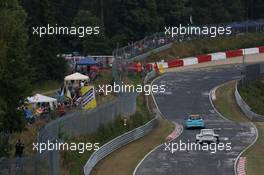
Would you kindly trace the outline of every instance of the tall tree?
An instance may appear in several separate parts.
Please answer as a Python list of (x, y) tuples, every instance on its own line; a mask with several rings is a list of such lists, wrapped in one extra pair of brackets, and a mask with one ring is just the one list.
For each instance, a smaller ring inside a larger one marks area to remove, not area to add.
[(31, 85), (31, 71), (29, 67), (29, 57), (27, 45), (28, 39), (27, 33), (27, 29), (25, 24), (26, 20), (26, 14), (20, 5), (17, 0), (2, 0), (0, 3), (0, 133), (8, 133), (16, 131), (21, 131), (24, 127), (24, 119), (22, 113), (18, 108), (22, 103), (26, 96), (30, 95)]
[[(113, 33), (112, 37), (115, 42), (118, 39), (123, 39), (122, 43), (136, 40), (144, 38), (147, 34), (148, 35), (161, 30), (163, 21), (162, 17), (158, 14), (157, 9), (157, 5), (155, 0), (129, 0), (125, 1), (119, 0), (112, 0), (112, 8), (117, 10), (111, 10), (111, 13), (107, 12), (108, 16), (107, 20), (105, 24), (106, 28), (112, 33)], [(109, 19), (109, 15), (111, 16), (112, 20)]]
[(250, 13), (250, 17), (254, 19), (263, 18), (264, 18), (264, 11), (263, 13), (264, 7), (264, 1), (262, 0), (250, 0), (250, 6), (251, 8)]
[[(55, 35), (40, 37), (32, 34), (32, 27), (36, 27), (43, 26), (47, 27), (48, 24), (52, 26), (69, 26), (72, 22), (73, 18), (79, 7), (77, 0), (75, 5), (72, 0), (69, 0), (67, 4), (65, 0), (23, 0), (23, 5), (30, 17), (28, 20), (28, 23), (30, 28), (29, 32), (30, 42), (31, 63), (34, 68), (34, 84), (44, 82), (48, 80), (60, 80), (63, 78), (66, 71), (66, 63), (64, 59), (56, 57), (57, 54), (63, 53), (70, 48), (68, 40), (70, 38), (66, 36), (57, 36)], [(68, 7), (72, 4), (72, 8)]]
[(107, 54), (111, 53), (111, 47), (109, 47), (109, 41), (106, 35), (105, 34), (103, 29), (101, 25), (100, 19), (87, 10), (80, 10), (79, 12), (74, 19), (73, 24), (71, 25), (78, 27), (92, 27), (93, 29), (93, 33), (98, 33), (94, 30), (96, 26), (100, 28), (96, 29), (100, 32), (98, 34), (86, 35), (84, 37), (80, 37), (76, 36), (77, 37), (72, 37), (71, 42), (74, 48), (78, 49), (80, 51), (84, 54), (86, 55), (90, 54)]
[(224, 6), (228, 13), (228, 21), (227, 20), (224, 22), (234, 21), (240, 21), (244, 19), (245, 19), (245, 13), (246, 9), (245, 11), (242, 1), (243, 0), (231, 0), (233, 1), (228, 0), (224, 0), (224, 2), (223, 0)]
[(168, 0), (160, 1), (156, 0), (158, 8), (158, 14), (165, 18), (164, 19), (165, 24), (163, 25), (170, 25), (174, 26), (180, 24), (188, 24), (189, 22), (189, 18), (192, 14), (192, 8), (190, 5), (190, 0)]
[(244, 13), (243, 8), (241, 1), (242, 0), (232, 0), (234, 1), (226, 0), (191, 0), (191, 5), (193, 9), (193, 14), (194, 22), (196, 22), (196, 24), (209, 24), (207, 23), (214, 24), (219, 23), (230, 22), (236, 20), (241, 20), (243, 16)]

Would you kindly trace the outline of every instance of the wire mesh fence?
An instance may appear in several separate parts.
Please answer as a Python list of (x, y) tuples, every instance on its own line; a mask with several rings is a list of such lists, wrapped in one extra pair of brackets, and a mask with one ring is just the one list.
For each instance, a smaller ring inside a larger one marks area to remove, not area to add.
[[(105, 124), (111, 121), (120, 116), (124, 116), (128, 117), (136, 111), (136, 100), (137, 94), (133, 94), (131, 95), (121, 96), (99, 107), (94, 110), (88, 111), (78, 111), (69, 114), (63, 117), (53, 121), (49, 123), (44, 127), (40, 129), (38, 139), (38, 143), (58, 142), (63, 142), (63, 137), (72, 137), (84, 134), (93, 133), (98, 129), (100, 125)], [(60, 155), (58, 150), (47, 150), (42, 153), (31, 156), (26, 157), (11, 159), (0, 159), (0, 174), (7, 175), (39, 175), (43, 174), (58, 175), (60, 171)]]
[(3, 175), (34, 175), (32, 174), (41, 175), (45, 175), (50, 174), (51, 167), (50, 166), (49, 161), (49, 157), (46, 153), (46, 155), (42, 154), (44, 155), (37, 155), (30, 157), (23, 157), (19, 158), (7, 159), (4, 158), (0, 159), (0, 174)]
[[(159, 32), (161, 33), (156, 33), (150, 36), (147, 36), (143, 39), (139, 41), (134, 42), (124, 47), (113, 51), (113, 55), (117, 58), (124, 59), (130, 59), (136, 57), (154, 49), (167, 45), (171, 43), (175, 43), (190, 40), (208, 38), (211, 36), (208, 34), (197, 34), (181, 35), (177, 35), (173, 37), (169, 35), (165, 34), (165, 32)], [(226, 36), (239, 35), (247, 33), (257, 33), (264, 32), (264, 19), (260, 19), (260, 20), (237, 22), (236, 22), (224, 24), (206, 25), (202, 26), (196, 26), (201, 28), (205, 26), (209, 28), (212, 27), (231, 27), (231, 34), (229, 35), (220, 35), (222, 36)]]
[(238, 86), (238, 90), (243, 87), (247, 87), (248, 86), (253, 82), (254, 82), (259, 79), (263, 77), (264, 75), (264, 63), (259, 63), (257, 64), (247, 65), (242, 73), (244, 74), (244, 77), (239, 81)]

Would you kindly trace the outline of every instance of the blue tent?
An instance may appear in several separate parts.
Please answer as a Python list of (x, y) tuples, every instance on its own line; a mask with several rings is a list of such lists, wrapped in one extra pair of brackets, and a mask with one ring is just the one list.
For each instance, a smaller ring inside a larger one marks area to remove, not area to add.
[(97, 62), (92, 59), (94, 58), (87, 57), (86, 58), (79, 60), (81, 61), (76, 62), (76, 66), (91, 66), (99, 64)]

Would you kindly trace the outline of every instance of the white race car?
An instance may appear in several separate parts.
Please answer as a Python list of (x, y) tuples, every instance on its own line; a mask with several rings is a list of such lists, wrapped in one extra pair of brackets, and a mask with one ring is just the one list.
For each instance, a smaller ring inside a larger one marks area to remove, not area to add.
[(199, 143), (218, 143), (219, 141), (219, 136), (217, 133), (216, 135), (213, 129), (201, 129), (200, 134), (197, 134), (196, 137), (196, 142)]

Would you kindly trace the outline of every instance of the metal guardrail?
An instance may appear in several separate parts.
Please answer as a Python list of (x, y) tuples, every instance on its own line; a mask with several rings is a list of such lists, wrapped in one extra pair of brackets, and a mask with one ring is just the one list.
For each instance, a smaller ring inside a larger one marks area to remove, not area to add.
[(158, 116), (155, 117), (155, 118), (150, 121), (146, 124), (142, 126), (128, 132), (118, 137), (103, 145), (100, 149), (96, 151), (92, 154), (87, 162), (84, 167), (84, 173), (85, 175), (89, 175), (92, 171), (92, 170), (98, 162), (110, 154), (114, 151), (129, 143), (138, 139), (144, 136), (148, 133), (156, 126), (158, 118)]
[[(160, 114), (156, 113), (154, 118), (150, 121), (144, 125), (130, 131), (119, 136), (105, 144), (92, 154), (86, 163), (84, 167), (84, 173), (85, 175), (89, 175), (98, 162), (110, 154), (114, 151), (129, 143), (138, 139), (144, 136), (152, 130), (156, 125), (158, 121), (158, 118), (160, 118)], [(145, 84), (151, 79), (155, 77), (156, 75), (155, 71), (153, 71), (148, 73), (144, 79), (144, 84)]]
[(249, 119), (253, 121), (264, 121), (264, 116), (254, 113), (256, 112), (251, 111), (251, 109), (243, 99), (241, 96), (238, 91), (238, 83), (236, 83), (235, 92), (235, 98), (237, 103), (240, 108)]

